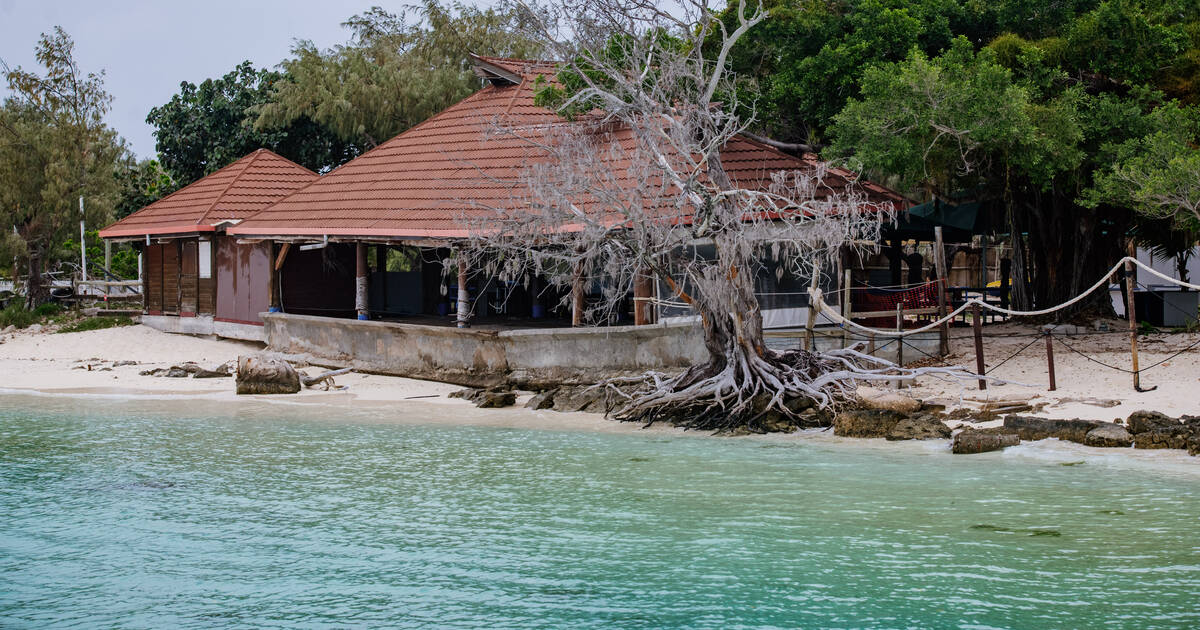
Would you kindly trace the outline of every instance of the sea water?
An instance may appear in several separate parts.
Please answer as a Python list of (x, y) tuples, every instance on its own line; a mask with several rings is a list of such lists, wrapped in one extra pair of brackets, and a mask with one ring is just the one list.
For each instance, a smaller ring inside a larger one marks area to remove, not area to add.
[(0, 400), (0, 627), (207, 628), (415, 627), (419, 628), (1200, 628), (1200, 461), (1177, 453), (1115, 453), (1044, 442), (984, 455), (951, 456), (944, 442), (896, 444), (821, 438), (726, 439), (660, 432), (599, 433), (389, 422), (406, 414), (404, 405), (365, 412), (172, 401), (150, 402), (4, 395)]

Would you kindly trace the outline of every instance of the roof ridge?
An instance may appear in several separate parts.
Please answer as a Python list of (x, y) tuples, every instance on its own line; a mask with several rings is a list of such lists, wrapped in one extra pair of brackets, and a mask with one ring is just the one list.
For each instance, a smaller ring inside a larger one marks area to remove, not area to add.
[(197, 225), (207, 225), (207, 219), (210, 214), (234, 185), (261, 156), (267, 149), (260, 147), (247, 156), (238, 159), (214, 173), (231, 167), (249, 158), (239, 171), (214, 199), (207, 209), (202, 213), (197, 221)]

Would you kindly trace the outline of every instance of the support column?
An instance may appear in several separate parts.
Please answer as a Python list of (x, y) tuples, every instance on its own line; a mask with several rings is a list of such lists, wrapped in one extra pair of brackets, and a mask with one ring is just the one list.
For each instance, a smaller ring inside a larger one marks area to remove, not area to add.
[(585, 308), (584, 283), (584, 276), (582, 264), (577, 264), (574, 270), (571, 289), (572, 317), (572, 327), (578, 327), (583, 325), (583, 316)]
[(458, 286), (457, 295), (457, 327), (462, 328), (469, 327), (469, 294), (467, 285), (468, 275), (468, 266), (465, 258), (460, 251), (457, 257), (457, 282)]
[(369, 320), (368, 293), (368, 279), (367, 246), (359, 240), (356, 244), (356, 272), (355, 295), (355, 306), (358, 320)]
[(382, 312), (389, 313), (388, 302), (387, 261), (390, 246), (386, 245), (377, 245), (375, 249), (376, 259), (376, 268), (379, 275), (380, 307)]
[(652, 304), (654, 284), (653, 277), (641, 269), (635, 277), (633, 289), (634, 295), (634, 325), (645, 325), (654, 323), (653, 317)]
[[(938, 312), (938, 318), (945, 318), (948, 312), (947, 296), (946, 292), (948, 280), (947, 262), (945, 258), (945, 249), (943, 238), (942, 226), (935, 226), (935, 247), (934, 251), (937, 288)], [(949, 353), (949, 323), (945, 322), (939, 328), (939, 356), (946, 357)]]
[(268, 312), (273, 313), (281, 312), (280, 304), (279, 285), (278, 277), (279, 267), (276, 263), (276, 258), (275, 245), (274, 241), (266, 240), (268, 264), (268, 293), (269, 297), (268, 308)]

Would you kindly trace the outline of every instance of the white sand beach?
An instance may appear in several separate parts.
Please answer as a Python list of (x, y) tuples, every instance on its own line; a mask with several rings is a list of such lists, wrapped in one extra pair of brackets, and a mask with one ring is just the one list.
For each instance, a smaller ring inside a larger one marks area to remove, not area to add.
[[(296, 395), (237, 397), (232, 378), (201, 379), (142, 376), (141, 371), (191, 361), (210, 367), (235, 360), (238, 355), (261, 350), (261, 344), (169, 334), (138, 325), (77, 333), (33, 333), (20, 331), (0, 337), (0, 388), (11, 391), (27, 390), (51, 394), (98, 394), (136, 396), (177, 396), (227, 400), (248, 399), (341, 406), (408, 405), (429, 412), (429, 404), (445, 410), (444, 421), (552, 428), (565, 427), (610, 431), (634, 427), (604, 419), (596, 414), (508, 409), (478, 409), (463, 400), (446, 398), (458, 385), (398, 377), (352, 373), (335, 378), (346, 390), (307, 389)], [(1157, 389), (1143, 393), (1134, 392), (1130, 375), (1109, 369), (1056, 345), (1057, 392), (1048, 392), (1044, 344), (1039, 341), (1002, 365), (992, 375), (1011, 383), (990, 385), (986, 391), (977, 391), (974, 381), (963, 383), (923, 377), (904, 390), (915, 398), (947, 404), (948, 409), (977, 408), (989, 401), (1028, 402), (1037, 408), (1028, 415), (1105, 420), (1121, 419), (1142, 408), (1174, 415), (1200, 414), (1200, 345), (1143, 374), (1143, 386)], [(1122, 334), (1068, 337), (1068, 343), (1096, 359), (1115, 366), (1129, 366), (1128, 338)], [(1151, 365), (1200, 339), (1198, 334), (1144, 336), (1140, 341), (1142, 366)], [(1030, 342), (1028, 336), (988, 340), (987, 353), (989, 368)], [(949, 363), (974, 368), (973, 347), (969, 339), (954, 339)], [(1008, 325), (989, 328), (989, 334), (1029, 332), (1030, 328)], [(306, 371), (315, 375), (323, 369), (309, 366)], [(116, 361), (138, 363), (113, 367)]]

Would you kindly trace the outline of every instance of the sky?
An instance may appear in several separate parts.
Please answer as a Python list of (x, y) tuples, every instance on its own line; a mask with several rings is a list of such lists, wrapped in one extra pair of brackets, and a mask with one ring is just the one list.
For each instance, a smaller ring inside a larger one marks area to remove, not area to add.
[[(144, 121), (150, 109), (167, 102), (178, 91), (181, 81), (198, 82), (228, 73), (242, 60), (250, 60), (257, 67), (273, 67), (288, 56), (295, 39), (310, 39), (323, 48), (347, 41), (349, 33), (340, 24), (351, 16), (378, 4), (398, 13), (410, 1), (368, 0), (214, 0), (192, 1), (166, 0), (131, 0), (120, 2), (97, 0), (0, 0), (0, 57), (10, 66), (41, 72), (33, 53), (40, 34), (61, 25), (75, 42), (75, 59), (85, 73), (106, 70), (105, 85), (114, 100), (106, 122), (121, 134), (140, 158), (155, 156), (153, 128)], [(7, 86), (0, 80), (0, 94), (7, 94)]]

